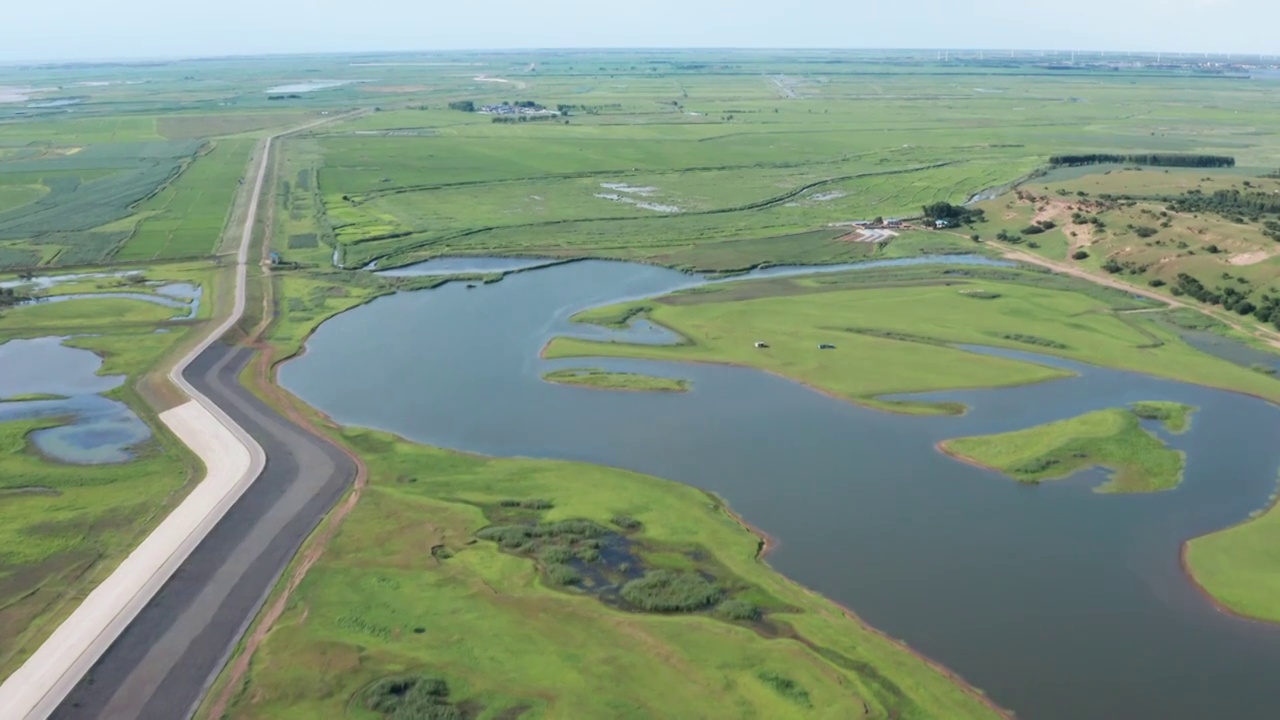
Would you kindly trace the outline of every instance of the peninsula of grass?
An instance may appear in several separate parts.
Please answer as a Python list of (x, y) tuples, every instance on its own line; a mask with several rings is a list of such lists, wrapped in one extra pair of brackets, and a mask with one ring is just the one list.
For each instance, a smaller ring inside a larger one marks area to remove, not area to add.
[[(933, 414), (957, 412), (954, 406), (885, 398), (896, 394), (1017, 385), (1064, 377), (1070, 373), (1051, 367), (966, 351), (954, 345), (991, 345), (1057, 356), (1194, 383), (1201, 383), (1280, 400), (1280, 385), (1275, 379), (1197, 351), (1156, 320), (1116, 312), (1132, 308), (1132, 297), (1074, 280), (1018, 270), (985, 271), (977, 268), (948, 276), (865, 271), (787, 279), (748, 280), (586, 311), (576, 319), (612, 324), (635, 317), (636, 312), (682, 335), (683, 343), (669, 346), (603, 342), (561, 337), (553, 339), (543, 352), (549, 358), (605, 356), (747, 365), (780, 374), (853, 402), (889, 411)], [(1000, 298), (969, 304), (956, 302), (957, 284), (999, 291)], [(819, 344), (835, 344), (835, 350), (818, 351)]]
[(406, 705), (455, 706), (471, 717), (567, 719), (609, 717), (790, 718), (995, 718), (999, 714), (978, 694), (964, 689), (922, 659), (775, 572), (757, 557), (762, 541), (733, 518), (719, 501), (692, 487), (626, 471), (573, 462), (487, 458), (424, 447), (379, 432), (346, 428), (338, 437), (368, 463), (370, 484), (257, 652), (227, 714), (244, 720), (345, 717), (353, 706), (385, 718)]
[(1104, 467), (1112, 471), (1109, 481), (1097, 488), (1099, 492), (1122, 493), (1152, 492), (1174, 488), (1180, 483), (1185, 465), (1185, 454), (1169, 448), (1155, 436), (1141, 428), (1136, 413), (1127, 409), (1114, 408), (1089, 413), (1072, 418), (1017, 431), (992, 435), (960, 438), (944, 441), (940, 446), (946, 453), (963, 460), (995, 469), (1020, 482), (1034, 484), (1047, 480), (1064, 478), (1089, 467)]
[(1197, 408), (1177, 402), (1161, 401), (1144, 401), (1131, 404), (1132, 412), (1140, 418), (1160, 422), (1169, 431), (1176, 434), (1184, 433), (1190, 428), (1191, 417)]
[(591, 368), (592, 369), (563, 369), (546, 373), (541, 377), (546, 381), (560, 384), (575, 385), (601, 389), (632, 391), (667, 392), (686, 392), (690, 386), (689, 380), (652, 376), (638, 373), (614, 372)]
[(58, 400), (64, 400), (67, 396), (45, 393), (26, 393), (0, 398), (0, 403), (9, 403)]

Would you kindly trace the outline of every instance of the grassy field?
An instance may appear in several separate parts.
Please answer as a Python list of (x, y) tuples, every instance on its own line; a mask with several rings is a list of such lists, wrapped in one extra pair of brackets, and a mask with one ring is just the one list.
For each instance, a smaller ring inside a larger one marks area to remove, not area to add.
[(613, 372), (589, 368), (575, 368), (552, 371), (544, 374), (543, 379), (550, 382), (613, 390), (681, 392), (688, 391), (691, 382), (681, 379), (652, 376), (636, 373)]
[(1104, 467), (1112, 471), (1109, 481), (1096, 489), (1101, 492), (1123, 493), (1148, 492), (1172, 489), (1181, 482), (1185, 459), (1182, 453), (1168, 448), (1157, 438), (1140, 427), (1137, 409), (1107, 409), (1023, 430), (987, 436), (959, 438), (945, 441), (939, 446), (950, 455), (1000, 471), (1020, 482), (1036, 484), (1042, 481), (1064, 478), (1089, 467)]
[[(1204, 354), (1187, 345), (1148, 313), (1132, 313), (1132, 297), (1074, 281), (1014, 270), (979, 271), (939, 279), (936, 269), (882, 274), (877, 271), (753, 281), (705, 287), (661, 298), (586, 311), (575, 319), (616, 323), (640, 315), (676, 330), (686, 341), (678, 346), (644, 346), (555, 338), (544, 351), (549, 358), (611, 356), (744, 364), (778, 373), (844, 398), (881, 409), (917, 412), (957, 411), (947, 407), (883, 400), (884, 395), (956, 388), (1001, 386), (1041, 381), (1063, 376), (1061, 371), (943, 346), (951, 343), (987, 345), (1041, 353), (1249, 393), (1280, 401), (1280, 380)], [(836, 345), (834, 350), (818, 350), (822, 343)], [(771, 347), (755, 349), (754, 342), (764, 341)]]
[[(447, 681), (450, 697), (478, 718), (639, 718), (679, 716), (714, 718), (992, 717), (996, 714), (916, 658), (844, 615), (838, 608), (784, 580), (756, 558), (760, 540), (734, 521), (717, 502), (694, 488), (626, 472), (580, 464), (527, 460), (491, 460), (417, 446), (375, 432), (351, 429), (341, 435), (370, 465), (370, 486), (255, 657), (246, 685), (228, 715), (239, 718), (382, 717), (364, 708), (365, 688), (392, 676), (431, 677)], [(618, 561), (588, 553), (593, 545), (612, 547), (623, 542), (635, 567), (686, 579), (673, 586), (658, 579), (618, 592), (607, 578)], [(515, 540), (511, 528), (577, 524), (577, 561), (560, 540), (569, 529), (544, 532), (541, 550)], [(698, 608), (654, 614), (626, 606), (627, 598)], [(686, 580), (695, 569), (715, 579), (715, 589)], [(577, 568), (578, 581), (554, 571), (567, 561)]]
[(1222, 606), (1235, 613), (1272, 622), (1280, 622), (1280, 606), (1276, 600), (1280, 591), (1280, 574), (1275, 571), (1280, 565), (1280, 515), (1273, 506), (1259, 511), (1247, 521), (1231, 528), (1190, 540), (1184, 547), (1183, 562), (1189, 573)]

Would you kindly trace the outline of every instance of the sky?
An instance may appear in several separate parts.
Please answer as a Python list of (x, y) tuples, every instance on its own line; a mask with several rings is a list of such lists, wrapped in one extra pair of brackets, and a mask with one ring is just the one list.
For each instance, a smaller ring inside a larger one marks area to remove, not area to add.
[(167, 0), (7, 0), (0, 16), (0, 61), (200, 57), (249, 54), (480, 49), (741, 47), (746, 48), (946, 48), (1100, 50), (1280, 54), (1280, 0), (975, 0), (634, 0), (222, 0), (194, 2)]

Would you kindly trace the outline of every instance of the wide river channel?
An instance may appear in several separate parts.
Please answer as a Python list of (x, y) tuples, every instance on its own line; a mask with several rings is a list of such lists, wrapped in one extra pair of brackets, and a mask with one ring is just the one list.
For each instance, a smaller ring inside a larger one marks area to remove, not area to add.
[[(1181, 573), (1178, 548), (1185, 539), (1237, 523), (1268, 502), (1280, 468), (1280, 409), (1251, 397), (1027, 354), (1000, 353), (1072, 369), (1078, 377), (1025, 387), (935, 394), (919, 397), (964, 401), (972, 410), (963, 417), (910, 417), (871, 411), (748, 368), (620, 360), (543, 361), (537, 353), (556, 334), (661, 340), (665, 334), (650, 326), (619, 334), (568, 322), (581, 309), (696, 285), (690, 276), (652, 266), (591, 261), (532, 270), (472, 289), (460, 284), (384, 297), (328, 321), (311, 337), (304, 355), (280, 368), (284, 387), (342, 423), (384, 429), (426, 444), (498, 456), (562, 458), (628, 468), (717, 492), (750, 522), (781, 540), (769, 562), (782, 573), (853, 609), (867, 621), (953, 669), (1018, 715), (1032, 720), (1274, 718), (1280, 710), (1280, 627), (1240, 620), (1218, 612)], [(1012, 430), (1138, 400), (1175, 400), (1199, 407), (1189, 433), (1160, 436), (1188, 454), (1185, 482), (1173, 492), (1120, 496), (1090, 492), (1104, 477), (1095, 470), (1068, 480), (1027, 488), (995, 473), (950, 460), (933, 447), (945, 438)], [(683, 394), (611, 392), (543, 383), (545, 370), (572, 366), (635, 370), (693, 380), (693, 391)]]

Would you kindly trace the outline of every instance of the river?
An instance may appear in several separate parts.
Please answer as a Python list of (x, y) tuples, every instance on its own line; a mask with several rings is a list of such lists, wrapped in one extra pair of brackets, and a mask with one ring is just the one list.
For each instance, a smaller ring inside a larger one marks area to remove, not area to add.
[[(533, 270), (469, 290), (461, 284), (383, 297), (325, 322), (307, 344), (307, 353), (280, 368), (280, 384), (339, 422), (388, 430), (421, 443), (493, 455), (565, 458), (627, 468), (715, 491), (751, 522), (781, 541), (770, 561), (781, 573), (852, 608), (870, 623), (947, 665), (1021, 717), (1036, 720), (1095, 718), (1273, 718), (1280, 703), (1280, 628), (1228, 617), (1197, 592), (1180, 570), (1177, 550), (1184, 539), (1236, 523), (1264, 504), (1276, 485), (1280, 454), (1274, 435), (1280, 409), (1247, 396), (1032, 355), (999, 353), (1076, 370), (1075, 378), (1016, 388), (940, 393), (916, 397), (965, 402), (972, 410), (963, 417), (910, 417), (871, 411), (749, 368), (621, 360), (543, 361), (537, 352), (550, 337), (565, 334), (607, 338), (611, 331), (574, 325), (567, 318), (588, 307), (667, 292), (697, 283), (690, 276), (656, 267), (592, 261)], [(1200, 407), (1189, 433), (1163, 438), (1189, 455), (1185, 481), (1177, 490), (1151, 495), (1100, 495), (1090, 490), (1104, 478), (1099, 470), (1036, 487), (1021, 486), (998, 474), (950, 460), (934, 444), (949, 437), (1012, 430), (1138, 400), (1176, 400)], [(690, 393), (614, 393), (542, 382), (543, 371), (566, 366), (600, 367), (687, 378), (695, 383)]]

